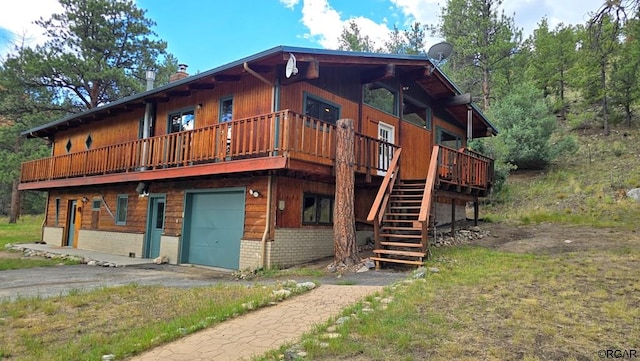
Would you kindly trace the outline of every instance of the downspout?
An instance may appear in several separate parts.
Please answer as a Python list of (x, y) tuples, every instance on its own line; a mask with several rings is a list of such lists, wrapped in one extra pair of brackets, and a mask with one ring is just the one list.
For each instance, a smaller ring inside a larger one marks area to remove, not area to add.
[[(267, 196), (266, 217), (266, 225), (261, 240), (261, 253), (262, 267), (264, 270), (267, 266), (267, 254), (266, 249), (267, 239), (270, 234), (272, 193), (273, 175), (269, 173), (268, 180)], [(243, 65), (243, 69), (266, 84), (272, 87), (272, 98), (271, 111), (274, 113), (279, 106), (279, 82), (277, 81), (273, 83), (250, 68), (249, 67), (247, 61)]]
[[(150, 132), (149, 132), (151, 120), (151, 114), (153, 110), (153, 104), (150, 102), (145, 102), (145, 110), (143, 122), (143, 131), (142, 138), (146, 139), (150, 137)], [(155, 76), (155, 72), (149, 69), (146, 73), (146, 81), (147, 79), (146, 88), (147, 91), (153, 89), (154, 85)], [(146, 169), (147, 147), (148, 148), (147, 142), (143, 142), (142, 157), (141, 161), (146, 164), (141, 164), (140, 170), (143, 171)]]

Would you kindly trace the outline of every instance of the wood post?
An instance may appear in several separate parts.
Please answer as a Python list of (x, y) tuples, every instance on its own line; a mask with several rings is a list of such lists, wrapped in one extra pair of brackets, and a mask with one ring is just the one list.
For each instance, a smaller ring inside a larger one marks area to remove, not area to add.
[(452, 198), (451, 201), (451, 232), (452, 236), (455, 236), (455, 199)]
[(348, 266), (359, 262), (356, 240), (355, 227), (354, 198), (355, 170), (354, 138), (355, 136), (353, 119), (341, 119), (337, 122), (336, 145), (336, 159), (335, 163), (336, 185), (334, 213), (334, 261), (335, 265), (344, 264)]
[(474, 226), (476, 226), (478, 225), (479, 207), (479, 203), (477, 198), (476, 198), (473, 203), (474, 209)]

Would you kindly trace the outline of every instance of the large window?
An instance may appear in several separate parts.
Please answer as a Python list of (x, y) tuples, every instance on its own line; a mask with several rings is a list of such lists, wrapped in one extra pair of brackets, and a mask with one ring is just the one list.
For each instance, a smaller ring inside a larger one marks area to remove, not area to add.
[(303, 101), (304, 105), (304, 113), (309, 116), (335, 125), (340, 117), (340, 106), (332, 103), (310, 94), (305, 93)]
[(432, 111), (430, 107), (426, 106), (422, 106), (417, 104), (406, 98), (405, 98), (403, 102), (403, 120), (424, 128), (431, 131), (432, 125)]
[(368, 83), (363, 86), (363, 103), (390, 114), (397, 115), (397, 92), (391, 90), (382, 84), (380, 83)]
[(116, 208), (116, 225), (126, 225), (127, 216), (128, 210), (128, 195), (118, 195), (117, 197)]
[(184, 131), (193, 130), (194, 129), (195, 115), (193, 109), (192, 109), (171, 113), (169, 116), (168, 133), (172, 133)]
[(302, 224), (317, 224), (321, 225), (323, 224), (330, 225), (333, 221), (333, 206), (334, 200), (333, 196), (316, 194), (307, 194), (305, 193), (303, 197), (303, 217)]
[(459, 149), (462, 145), (462, 136), (451, 133), (443, 129), (438, 127), (437, 130), (437, 143), (454, 149)]

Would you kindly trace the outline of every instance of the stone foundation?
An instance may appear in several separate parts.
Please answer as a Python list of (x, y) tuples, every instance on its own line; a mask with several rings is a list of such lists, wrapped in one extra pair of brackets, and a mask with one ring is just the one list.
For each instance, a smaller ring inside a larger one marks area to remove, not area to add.
[(43, 237), (42, 241), (49, 245), (56, 246), (62, 246), (63, 239), (64, 233), (64, 228), (60, 227), (43, 227)]
[(130, 253), (134, 253), (136, 257), (141, 258), (143, 254), (144, 234), (140, 234), (116, 232), (99, 231), (93, 230), (80, 230), (78, 236), (78, 249), (82, 249), (105, 253), (125, 256), (129, 256)]

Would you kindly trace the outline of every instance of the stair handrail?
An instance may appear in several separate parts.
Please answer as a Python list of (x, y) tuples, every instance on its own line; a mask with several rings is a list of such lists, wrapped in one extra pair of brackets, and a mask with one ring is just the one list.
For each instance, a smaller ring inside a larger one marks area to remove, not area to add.
[(428, 221), (431, 207), (432, 203), (432, 199), (433, 191), (438, 181), (439, 177), (438, 170), (439, 158), (440, 146), (436, 144), (433, 148), (424, 189), (423, 195), (418, 221), (424, 224)]
[(403, 148), (397, 148), (394, 152), (394, 154), (378, 192), (367, 218), (367, 221), (374, 222), (374, 226), (380, 224), (381, 216), (385, 212), (381, 212), (386, 208), (390, 194), (393, 188), (395, 181), (398, 177), (399, 167), (400, 166), (399, 159), (402, 149)]

